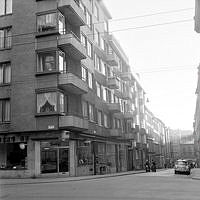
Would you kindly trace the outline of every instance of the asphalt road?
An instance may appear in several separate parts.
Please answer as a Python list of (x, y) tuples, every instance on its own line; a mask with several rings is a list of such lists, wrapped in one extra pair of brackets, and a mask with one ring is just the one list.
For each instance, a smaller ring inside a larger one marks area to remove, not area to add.
[(161, 172), (151, 173), (147, 173), (114, 177), (104, 178), (99, 179), (87, 180), (65, 182), (61, 182), (30, 184), (2, 185), (0, 187), (0, 200), (65, 200), (133, 200), (200, 200), (200, 191), (199, 187), (200, 183), (200, 180), (193, 180), (190, 176), (182, 175), (174, 175), (173, 170), (166, 170)]

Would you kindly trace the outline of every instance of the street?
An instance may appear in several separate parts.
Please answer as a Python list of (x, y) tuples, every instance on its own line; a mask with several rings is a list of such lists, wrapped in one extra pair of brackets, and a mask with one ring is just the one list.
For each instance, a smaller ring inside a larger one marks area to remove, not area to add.
[(54, 200), (62, 200), (66, 199), (71, 200), (108, 200), (115, 199), (124, 200), (122, 199), (131, 200), (199, 200), (200, 196), (199, 185), (199, 180), (193, 180), (190, 176), (182, 175), (174, 175), (174, 171), (171, 169), (154, 173), (154, 172), (131, 175), (120, 176), (105, 178), (86, 180), (76, 181), (44, 183), (28, 184), (15, 184), (1, 185), (1, 189), (0, 200), (34, 200), (38, 199), (47, 200), (53, 199)]

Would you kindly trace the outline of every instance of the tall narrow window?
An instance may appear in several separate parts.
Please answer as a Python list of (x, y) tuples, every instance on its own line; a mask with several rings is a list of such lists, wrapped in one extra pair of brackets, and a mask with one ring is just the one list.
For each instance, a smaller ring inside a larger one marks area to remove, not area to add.
[(6, 99), (1, 99), (0, 102), (0, 122), (9, 122), (10, 120), (10, 100)]
[(108, 124), (108, 115), (106, 114), (104, 114), (104, 125), (107, 129), (109, 127)]
[(87, 38), (82, 32), (81, 35), (81, 42), (84, 46), (86, 49), (87, 45)]
[(94, 106), (90, 104), (89, 105), (89, 120), (94, 121)]
[(12, 40), (11, 36), (12, 38), (11, 33), (11, 28), (3, 28), (5, 29), (0, 29), (0, 49), (10, 48), (11, 46), (11, 38)]
[(59, 97), (59, 101), (60, 105), (59, 104), (60, 110), (60, 112), (63, 113), (65, 112), (64, 107), (64, 94), (60, 93)]
[(61, 34), (65, 34), (65, 18), (60, 12), (59, 14), (59, 33)]
[(87, 70), (83, 65), (82, 67), (82, 80), (86, 82), (87, 82)]
[(66, 72), (66, 66), (65, 53), (61, 51), (59, 51), (58, 55), (59, 53), (58, 61), (59, 59), (59, 71), (63, 73)]
[(10, 63), (6, 62), (8, 63), (0, 63), (0, 84), (7, 84), (11, 82), (11, 67)]
[(96, 86), (97, 96), (100, 97), (101, 97), (101, 85), (97, 82), (96, 81)]
[(91, 59), (92, 57), (92, 43), (89, 41), (87, 41), (87, 54)]
[(93, 88), (93, 78), (92, 73), (88, 72), (88, 84), (91, 89)]
[(102, 126), (102, 112), (98, 110), (97, 115), (98, 121), (98, 125), (101, 126)]
[(88, 105), (86, 101), (83, 101), (82, 104), (82, 109), (83, 117), (88, 117)]
[(95, 17), (99, 20), (99, 11), (97, 5), (95, 3), (94, 8), (94, 13)]
[[(55, 71), (56, 69), (56, 51), (52, 51), (54, 52), (43, 52), (38, 54), (38, 67), (37, 71), (40, 72), (48, 72)], [(62, 68), (64, 69), (61, 63), (61, 70)], [(59, 62), (62, 62), (62, 58), (61, 61)]]
[(91, 14), (87, 11), (86, 12), (86, 23), (91, 30), (92, 28), (92, 18)]

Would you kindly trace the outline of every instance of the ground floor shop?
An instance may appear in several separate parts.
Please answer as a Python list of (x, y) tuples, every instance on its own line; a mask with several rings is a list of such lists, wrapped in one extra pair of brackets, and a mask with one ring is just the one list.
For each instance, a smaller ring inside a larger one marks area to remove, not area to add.
[(75, 133), (67, 133), (63, 138), (63, 133), (52, 134), (47, 133), (36, 134), (25, 136), (23, 140), (17, 135), (12, 135), (13, 139), (6, 139), (10, 137), (6, 136), (0, 144), (0, 177), (36, 177), (50, 175), (58, 175), (77, 176), (101, 174), (119, 172), (127, 171), (127, 160), (128, 146), (121, 141), (113, 140), (108, 140), (108, 138), (102, 138)]

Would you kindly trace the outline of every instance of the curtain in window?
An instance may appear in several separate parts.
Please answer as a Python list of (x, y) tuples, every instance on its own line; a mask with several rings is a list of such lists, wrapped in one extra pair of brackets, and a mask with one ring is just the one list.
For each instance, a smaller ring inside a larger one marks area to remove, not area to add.
[(1, 49), (5, 48), (4, 43), (5, 38), (4, 34), (4, 30), (0, 30), (0, 49)]
[(56, 112), (57, 110), (57, 93), (55, 92), (51, 93), (46, 93), (38, 94), (37, 97), (37, 111), (38, 113), (49, 112)]
[(0, 66), (0, 84), (4, 83), (3, 82), (3, 66)]
[(6, 29), (5, 32), (5, 48), (10, 48), (11, 47), (12, 37), (11, 29)]
[[(6, 0), (6, 14), (8, 14), (12, 13), (12, 0)], [(4, 1), (5, 0), (3, 0), (3, 1)]]
[(5, 13), (5, 0), (1, 0), (0, 3), (0, 15), (4, 15)]
[(4, 101), (0, 100), (0, 122), (4, 121), (3, 120), (3, 109), (1, 108), (3, 108), (2, 104), (3, 106), (3, 102)]
[(4, 106), (5, 106), (4, 110), (5, 108), (4, 113), (4, 117), (3, 121), (8, 122), (6, 121), (10, 121), (10, 101), (8, 100), (6, 100)]
[(6, 64), (5, 67), (5, 71), (4, 75), (5, 73), (4, 82), (6, 83), (10, 83), (11, 81), (11, 68), (10, 64)]

